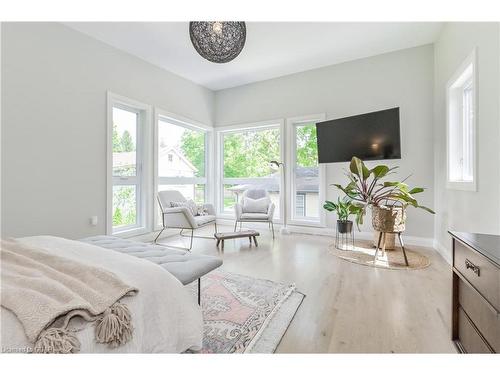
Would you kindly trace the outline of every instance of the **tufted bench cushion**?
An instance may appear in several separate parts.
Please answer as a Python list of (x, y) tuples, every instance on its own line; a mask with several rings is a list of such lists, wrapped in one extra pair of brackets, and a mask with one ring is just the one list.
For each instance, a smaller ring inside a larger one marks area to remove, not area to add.
[(185, 251), (167, 248), (163, 246), (123, 239), (112, 236), (101, 235), (81, 239), (80, 241), (116, 251), (148, 260), (157, 264), (173, 275), (185, 285), (194, 281), (222, 265), (222, 260), (216, 257), (203, 255), (197, 255)]

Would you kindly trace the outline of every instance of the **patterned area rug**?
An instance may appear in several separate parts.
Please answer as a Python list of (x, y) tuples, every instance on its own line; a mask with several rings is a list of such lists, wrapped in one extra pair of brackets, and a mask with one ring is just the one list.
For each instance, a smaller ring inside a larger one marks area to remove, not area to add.
[(204, 321), (204, 336), (202, 353), (270, 353), (274, 352), (304, 298), (303, 294), (295, 290), (295, 286), (219, 271), (215, 271), (202, 278), (202, 306)]
[(420, 269), (428, 267), (430, 265), (430, 261), (428, 257), (413, 250), (409, 250), (406, 246), (405, 248), (408, 260), (408, 266), (405, 265), (404, 258), (401, 248), (397, 247), (393, 250), (386, 250), (384, 255), (380, 249), (378, 253), (377, 260), (374, 259), (375, 252), (375, 248), (371, 247), (365, 247), (355, 246), (353, 250), (339, 250), (332, 244), (329, 248), (331, 252), (341, 259), (351, 262), (367, 266), (390, 269)]

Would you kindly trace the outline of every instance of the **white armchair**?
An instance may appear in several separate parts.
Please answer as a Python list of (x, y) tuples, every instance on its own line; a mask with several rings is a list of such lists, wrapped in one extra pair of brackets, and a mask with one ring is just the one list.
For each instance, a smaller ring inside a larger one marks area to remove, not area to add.
[[(215, 232), (217, 232), (217, 227), (215, 214), (215, 210), (212, 204), (204, 204), (203, 207), (207, 213), (207, 215), (194, 216), (187, 207), (172, 207), (170, 202), (187, 202), (186, 198), (178, 191), (174, 190), (167, 190), (158, 192), (158, 200), (162, 216), (163, 227), (153, 242), (156, 243), (163, 231), (168, 228), (177, 229), (181, 229), (180, 235), (184, 237), (190, 237), (190, 245), (189, 248), (182, 248), (189, 251), (192, 249), (193, 237), (202, 238), (212, 238), (214, 237), (194, 236), (194, 230), (211, 224), (215, 224)], [(190, 236), (183, 235), (183, 230), (191, 230)]]
[[(275, 238), (274, 229), (273, 219), (275, 208), (275, 204), (271, 202), (269, 195), (267, 191), (263, 189), (249, 189), (244, 192), (242, 196), (241, 201), (236, 203), (234, 207), (235, 209), (236, 222), (235, 223), (234, 231), (236, 231), (238, 223), (240, 223), (240, 230), (243, 222), (265, 222), (269, 223), (270, 230), (272, 228), (273, 239)], [(249, 212), (248, 209), (244, 208), (244, 201), (246, 197), (253, 199), (269, 198), (269, 203), (266, 210), (257, 212)]]

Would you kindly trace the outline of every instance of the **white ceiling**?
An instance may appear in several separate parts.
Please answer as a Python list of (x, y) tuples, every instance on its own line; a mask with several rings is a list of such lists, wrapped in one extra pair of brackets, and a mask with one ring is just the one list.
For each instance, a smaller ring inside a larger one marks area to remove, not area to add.
[(265, 22), (247, 22), (247, 38), (245, 47), (237, 59), (225, 64), (216, 64), (203, 59), (194, 49), (189, 38), (188, 22), (80, 22), (64, 24), (70, 27), (194, 82), (213, 90), (218, 90), (273, 78), (302, 71), (393, 51), (431, 43), (435, 41), (442, 27), (442, 23), (343, 23)]

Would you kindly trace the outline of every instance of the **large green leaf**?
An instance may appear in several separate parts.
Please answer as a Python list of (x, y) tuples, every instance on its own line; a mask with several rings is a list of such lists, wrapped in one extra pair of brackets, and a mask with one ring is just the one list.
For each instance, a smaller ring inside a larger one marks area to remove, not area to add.
[(357, 157), (353, 157), (351, 160), (350, 167), (350, 171), (361, 179), (365, 180), (370, 176), (371, 172), (365, 165), (363, 161)]
[(415, 194), (420, 193), (424, 191), (424, 188), (418, 187), (416, 187), (412, 189), (407, 193), (411, 194)]
[(384, 187), (395, 187), (399, 190), (403, 192), (408, 192), (409, 187), (407, 184), (400, 182), (386, 182), (388, 181), (384, 182)]
[(419, 204), (418, 208), (420, 208), (432, 214), (435, 214), (435, 212), (431, 209), (427, 207), (423, 206), (420, 206)]
[(370, 171), (373, 173), (374, 177), (379, 179), (384, 177), (390, 171), (389, 167), (388, 167), (384, 165), (379, 165), (375, 167)]
[(325, 205), (324, 203), (323, 208), (331, 212), (336, 210), (337, 209), (337, 205), (333, 202), (329, 201), (325, 201)]

